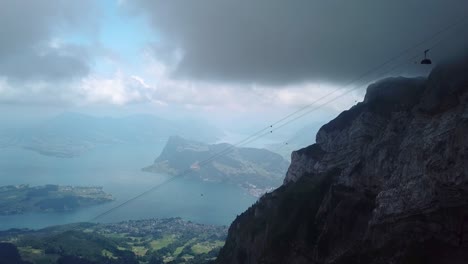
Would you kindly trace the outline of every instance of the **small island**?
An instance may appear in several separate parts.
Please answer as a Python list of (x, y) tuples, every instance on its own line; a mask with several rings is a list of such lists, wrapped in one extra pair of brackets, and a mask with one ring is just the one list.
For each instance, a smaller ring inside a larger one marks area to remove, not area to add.
[(9, 185), (7, 186), (0, 186), (0, 215), (8, 215), (21, 214), (31, 212), (62, 212), (71, 211), (79, 208), (96, 205), (108, 202), (115, 200), (110, 194), (104, 192), (102, 187), (80, 187), (70, 186), (48, 185), (40, 186), (18, 185)]

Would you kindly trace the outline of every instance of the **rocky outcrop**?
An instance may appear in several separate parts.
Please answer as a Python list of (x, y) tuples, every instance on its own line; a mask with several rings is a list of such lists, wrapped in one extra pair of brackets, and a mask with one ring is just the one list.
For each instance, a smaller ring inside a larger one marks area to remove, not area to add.
[(236, 219), (230, 227), (228, 239), (218, 258), (218, 263), (468, 263), (468, 59), (436, 67), (426, 79), (391, 78), (380, 81), (368, 87), (365, 99), (321, 128), (316, 136), (316, 144), (292, 153), (292, 161), (282, 187), (264, 196), (254, 205)]

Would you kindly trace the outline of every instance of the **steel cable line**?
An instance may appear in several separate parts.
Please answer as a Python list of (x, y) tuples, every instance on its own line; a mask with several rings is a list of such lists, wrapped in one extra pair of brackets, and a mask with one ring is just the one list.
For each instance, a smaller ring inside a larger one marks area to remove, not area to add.
[[(317, 99), (305, 106), (287, 115), (268, 126), (259, 130), (251, 135), (206, 159), (198, 163), (200, 167), (207, 164), (212, 161), (231, 152), (234, 148), (251, 143), (293, 122), (342, 97), (361, 87), (357, 86), (349, 90), (314, 108), (291, 119), (290, 118), (300, 113), (313, 106), (318, 102), (324, 99), (338, 91), (343, 89), (343, 87), (347, 87), (365, 77), (371, 73), (382, 68), (397, 59), (400, 58), (410, 51), (432, 40), (441, 34), (449, 30), (467, 19), (465, 15), (464, 17), (436, 32), (418, 43), (407, 48), (401, 52), (367, 71), (351, 81), (344, 86), (336, 89), (325, 95)], [(192, 172), (192, 169), (187, 169), (182, 172), (159, 184), (154, 186), (147, 190), (117, 205), (94, 217), (90, 221), (95, 221), (128, 204), (174, 181), (175, 180)], [(267, 130), (270, 130), (266, 133), (262, 133)], [(402, 65), (398, 64), (397, 67)]]
[(432, 40), (437, 37), (441, 34), (447, 31), (461, 23), (465, 21), (468, 17), (465, 16), (460, 19), (425, 38), (421, 41), (414, 45), (410, 46), (382, 63), (374, 67), (348, 82), (344, 86), (335, 89), (329, 93), (317, 99), (312, 102), (289, 114), (280, 119), (272, 124), (270, 127), (274, 126), (302, 111), (314, 105), (319, 101), (325, 98), (346, 87), (347, 87), (363, 78), (376, 70), (383, 68), (385, 66), (391, 62), (401, 57), (410, 51)]
[[(355, 87), (334, 98), (333, 99), (326, 102), (296, 117), (277, 127), (273, 130), (275, 131), (301, 118), (336, 100), (352, 92), (361, 88), (367, 84), (363, 84)], [(410, 60), (403, 63), (395, 65), (393, 67), (386, 71), (380, 74), (378, 78), (384, 77), (386, 75), (392, 72), (398, 68), (407, 64), (411, 64), (413, 60), (419, 57), (419, 52), (407, 60)], [(439, 46), (445, 41), (447, 40), (446, 38), (442, 38), (430, 46), (429, 49), (434, 49)], [(291, 138), (288, 142), (288, 143), (301, 136), (302, 135), (298, 135), (296, 136)], [(267, 134), (262, 135), (265, 136), (269, 134)], [(455, 33), (457, 32), (452, 32)]]
[(206, 162), (209, 162), (215, 159), (219, 156), (222, 156), (231, 151), (236, 147), (245, 145), (249, 143), (254, 142), (253, 138), (260, 138), (257, 136), (261, 135), (261, 137), (268, 134), (268, 133), (261, 134), (265, 131), (273, 131), (276, 126), (277, 125), (299, 113), (313, 106), (318, 102), (330, 96), (348, 86), (362, 79), (373, 72), (381, 69), (393, 61), (398, 59), (402, 57), (410, 51), (428, 42), (433, 40), (443, 33), (451, 29), (461, 23), (465, 21), (468, 17), (464, 17), (447, 26), (427, 37), (423, 40), (414, 45), (407, 48), (380, 64), (374, 67), (350, 81), (343, 86), (335, 89), (310, 103), (291, 113), (276, 121), (270, 125), (259, 130), (253, 134), (240, 141), (235, 143), (223, 150), (209, 158)]

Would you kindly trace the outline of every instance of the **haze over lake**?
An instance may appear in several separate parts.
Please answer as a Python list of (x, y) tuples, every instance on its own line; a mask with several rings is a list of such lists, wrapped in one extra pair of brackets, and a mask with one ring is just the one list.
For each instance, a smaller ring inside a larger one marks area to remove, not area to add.
[[(165, 142), (159, 144), (152, 145), (144, 144), (123, 144), (98, 146), (84, 155), (72, 158), (59, 158), (51, 156), (45, 156), (32, 151), (14, 147), (0, 148), (0, 185), (28, 184), (33, 185), (56, 184), (62, 185), (103, 186), (105, 191), (112, 194), (116, 198), (115, 202), (65, 213), (40, 213), (6, 216), (0, 216), (0, 229), (19, 228), (39, 228), (51, 225), (84, 221), (88, 221), (99, 214), (129, 198), (138, 194), (167, 179), (167, 175), (143, 172), (141, 169), (154, 161), (164, 146)], [(103, 222), (114, 222), (131, 219), (159, 218), (166, 217), (181, 217), (188, 220), (208, 224), (229, 225), (235, 216), (255, 202), (256, 198), (249, 195), (242, 189), (236, 186), (216, 183), (210, 183), (184, 178), (180, 178), (129, 204), (100, 219)]]

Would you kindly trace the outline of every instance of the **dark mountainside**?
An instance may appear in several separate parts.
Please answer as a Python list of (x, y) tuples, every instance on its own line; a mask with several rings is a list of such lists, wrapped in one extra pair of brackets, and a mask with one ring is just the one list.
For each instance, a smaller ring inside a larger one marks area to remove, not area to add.
[(365, 100), (346, 111), (320, 129), (316, 137), (317, 143), (292, 153), (292, 161), (283, 185), (275, 191), (264, 196), (254, 205), (236, 219), (230, 227), (228, 238), (218, 257), (217, 263), (422, 263), (468, 263), (468, 59), (457, 63), (442, 65), (435, 68), (427, 79), (390, 78), (369, 86)]
[(13, 244), (0, 242), (0, 264), (28, 264), (31, 262), (26, 262), (22, 260), (17, 248)]
[[(289, 164), (282, 156), (265, 149), (247, 148), (235, 147), (225, 143), (211, 145), (195, 141), (184, 139), (178, 136), (174, 136), (169, 138), (167, 143), (160, 155), (151, 166), (144, 168), (145, 171), (175, 175), (186, 173), (191, 170), (187, 177), (195, 177), (202, 180), (212, 182), (223, 182), (238, 185), (248, 190), (251, 195), (259, 196), (265, 192), (280, 186)], [(230, 151), (224, 155), (220, 156), (215, 159), (210, 158), (226, 150)], [(212, 160), (201, 165), (197, 163), (208, 159)]]

